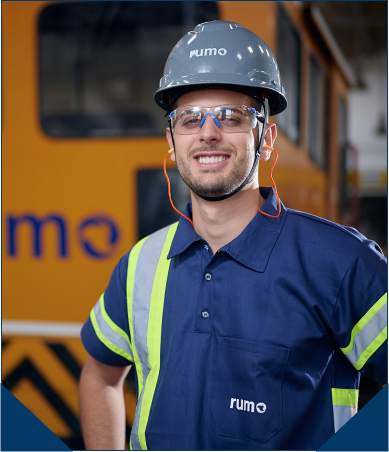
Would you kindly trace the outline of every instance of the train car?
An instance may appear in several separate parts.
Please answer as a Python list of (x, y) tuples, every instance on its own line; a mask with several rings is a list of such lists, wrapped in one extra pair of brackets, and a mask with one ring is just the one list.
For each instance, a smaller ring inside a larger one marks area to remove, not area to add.
[[(168, 146), (165, 138), (166, 118), (153, 100), (168, 53), (178, 40), (198, 23), (216, 19), (229, 20), (240, 23), (263, 38), (273, 50), (278, 60), (289, 103), (289, 108), (275, 119), (279, 130), (276, 143), (279, 159), (274, 174), (280, 196), (286, 206), (306, 211), (340, 222), (339, 193), (342, 176), (339, 171), (339, 150), (346, 139), (347, 100), (352, 78), (318, 11), (299, 2), (115, 2), (77, 2), (3, 1), (3, 291), (3, 384), (53, 432), (72, 449), (83, 449), (79, 419), (78, 378), (87, 355), (79, 338), (80, 329), (92, 307), (106, 287), (115, 264), (140, 238), (178, 218), (169, 203), (162, 165)], [(173, 164), (169, 163), (175, 205), (181, 210), (189, 198), (189, 191), (178, 176)], [(131, 428), (136, 400), (134, 380), (131, 372), (124, 385), (127, 410), (127, 434)], [(269, 174), (273, 159), (259, 166), (260, 185), (271, 185)]]

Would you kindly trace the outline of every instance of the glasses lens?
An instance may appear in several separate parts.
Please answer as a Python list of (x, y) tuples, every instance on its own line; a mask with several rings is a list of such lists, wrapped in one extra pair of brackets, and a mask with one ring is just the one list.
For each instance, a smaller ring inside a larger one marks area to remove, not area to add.
[(219, 107), (208, 108), (196, 106), (187, 106), (178, 108), (171, 117), (173, 129), (177, 134), (196, 134), (204, 124), (203, 119), (214, 121), (216, 126), (221, 128), (224, 132), (237, 133), (247, 132), (255, 127), (257, 123), (257, 118), (254, 112), (255, 110), (251, 111), (248, 107), (241, 105), (224, 105)]
[(215, 108), (215, 115), (219, 121), (222, 129), (227, 132), (237, 133), (246, 132), (253, 128), (256, 123), (255, 116), (247, 109), (243, 106), (223, 106)]
[(173, 117), (173, 128), (176, 133), (181, 134), (196, 134), (200, 130), (199, 128), (203, 114), (201, 107), (191, 106), (189, 107), (181, 107), (177, 109), (175, 114)]

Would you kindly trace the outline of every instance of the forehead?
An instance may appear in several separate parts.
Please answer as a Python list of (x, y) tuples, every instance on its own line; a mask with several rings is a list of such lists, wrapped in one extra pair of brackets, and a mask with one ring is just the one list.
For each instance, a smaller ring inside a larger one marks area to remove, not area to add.
[(177, 101), (177, 107), (189, 105), (195, 105), (203, 107), (213, 107), (228, 104), (235, 104), (251, 106), (253, 100), (250, 96), (233, 91), (227, 90), (212, 89), (208, 90), (191, 91), (179, 97)]

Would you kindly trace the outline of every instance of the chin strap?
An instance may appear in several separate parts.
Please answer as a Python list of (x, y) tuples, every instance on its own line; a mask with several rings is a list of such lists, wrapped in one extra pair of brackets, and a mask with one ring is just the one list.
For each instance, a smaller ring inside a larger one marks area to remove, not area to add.
[(264, 140), (266, 132), (266, 127), (268, 123), (269, 119), (269, 109), (268, 100), (265, 96), (262, 100), (264, 108), (265, 120), (263, 124), (261, 135), (258, 147), (255, 153), (255, 159), (253, 165), (249, 174), (243, 182), (243, 183), (230, 193), (220, 196), (214, 197), (210, 197), (204, 196), (196, 192), (195, 191), (196, 195), (205, 200), (213, 202), (220, 201), (228, 198), (232, 196), (238, 192), (249, 182), (250, 182), (258, 166), (261, 152), (264, 144)]
[[(263, 143), (263, 148), (267, 149), (274, 152), (276, 156), (270, 172), (270, 177), (272, 181), (275, 192), (278, 202), (278, 214), (275, 216), (268, 214), (264, 212), (259, 207), (259, 212), (264, 215), (268, 216), (272, 218), (279, 218), (281, 211), (281, 205), (276, 186), (275, 182), (272, 175), (275, 166), (278, 158), (278, 153), (274, 148), (269, 146), (265, 143)], [(190, 222), (190, 223), (194, 228), (193, 222), (186, 216), (179, 211), (174, 205), (171, 195), (171, 186), (169, 178), (167, 173), (166, 166), (166, 161), (168, 156), (174, 152), (174, 148), (171, 148), (166, 154), (164, 159), (163, 166), (164, 173), (167, 180), (168, 186), (168, 193), (170, 202), (174, 210), (180, 215)]]
[[(264, 122), (258, 148), (257, 148), (254, 162), (251, 171), (242, 184), (229, 194), (217, 197), (207, 197), (194, 192), (201, 198), (207, 201), (211, 201), (211, 202), (224, 200), (232, 196), (241, 190), (251, 179), (258, 165), (261, 152), (263, 147), (264, 148), (275, 152), (276, 157), (271, 169), (270, 175), (277, 198), (279, 210), (276, 216), (271, 215), (264, 212), (259, 207), (259, 212), (267, 216), (274, 218), (279, 218), (281, 211), (281, 205), (272, 173), (278, 158), (278, 153), (274, 148), (267, 145), (264, 141), (267, 126), (269, 118), (269, 112), (268, 99), (263, 97), (263, 101), (265, 113), (265, 122)], [(166, 162), (168, 155), (174, 152), (174, 143), (173, 134), (170, 121), (169, 123), (173, 144), (173, 148), (170, 149), (165, 156), (163, 166), (165, 176), (167, 180), (169, 199), (174, 210), (190, 222), (193, 228), (193, 222), (176, 208), (173, 203), (171, 195), (171, 187), (169, 178), (166, 169)]]

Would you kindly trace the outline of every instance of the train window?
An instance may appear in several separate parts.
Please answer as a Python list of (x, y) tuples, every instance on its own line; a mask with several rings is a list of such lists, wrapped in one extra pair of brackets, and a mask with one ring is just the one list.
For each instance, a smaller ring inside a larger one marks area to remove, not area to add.
[[(138, 214), (138, 233), (140, 239), (180, 219), (180, 215), (173, 210), (168, 195), (167, 182), (163, 170), (157, 169), (146, 169), (137, 171)], [(184, 183), (179, 174), (176, 168), (167, 170), (171, 185), (171, 194), (175, 207), (182, 213), (190, 199), (190, 192), (188, 186)]]
[(300, 138), (300, 85), (301, 63), (301, 40), (292, 22), (280, 4), (278, 12), (278, 29), (277, 60), (279, 65), (281, 76), (281, 83), (285, 89), (288, 102), (288, 108), (277, 117), (277, 124), (286, 135), (298, 145)]
[(309, 108), (309, 152), (311, 159), (324, 169), (327, 169), (328, 149), (327, 143), (328, 109), (328, 78), (314, 56), (311, 54), (310, 63), (310, 85)]
[(201, 1), (197, 2), (173, 1), (102, 1), (98, 2), (85, 2), (53, 3), (42, 10), (38, 21), (39, 49), (40, 112), (42, 129), (51, 137), (78, 137), (164, 135), (166, 123), (163, 112), (153, 101), (153, 94), (157, 89), (166, 59), (170, 51), (181, 37), (198, 23), (218, 19), (217, 2)]

